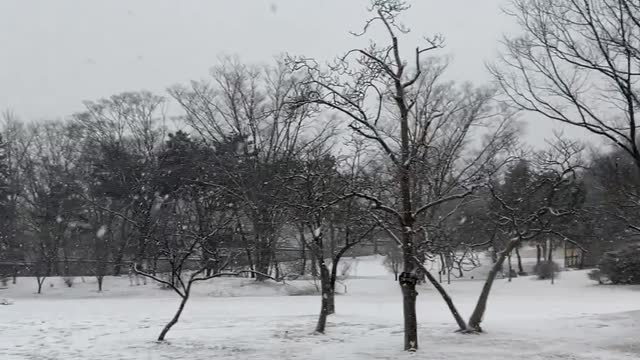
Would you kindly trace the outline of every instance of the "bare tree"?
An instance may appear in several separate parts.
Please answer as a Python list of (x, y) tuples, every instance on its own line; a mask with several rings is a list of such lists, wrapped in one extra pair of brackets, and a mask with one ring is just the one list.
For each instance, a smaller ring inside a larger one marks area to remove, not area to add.
[[(335, 313), (335, 287), (338, 275), (340, 261), (346, 252), (369, 237), (375, 226), (368, 219), (365, 203), (350, 193), (352, 182), (357, 176), (357, 154), (344, 164), (327, 150), (305, 152), (300, 159), (295, 174), (291, 178), (287, 187), (294, 196), (288, 199), (294, 219), (302, 225), (301, 238), (318, 265), (320, 271), (321, 309), (316, 328), (316, 333), (324, 333), (328, 315)], [(310, 241), (306, 241), (305, 232), (310, 233)], [(344, 173), (340, 171), (341, 166), (347, 169)]]
[(540, 114), (550, 119), (581, 128), (614, 144), (633, 158), (636, 165), (640, 169), (640, 154), (638, 139), (636, 114), (639, 103), (637, 84), (640, 74), (640, 4), (630, 0), (604, 0), (600, 1), (582, 0), (512, 0), (507, 13), (514, 17), (521, 27), (524, 34), (506, 39), (501, 61), (489, 67), (504, 92), (515, 106), (521, 109)]
[[(256, 67), (244, 65), (233, 59), (225, 59), (222, 64), (213, 69), (211, 82), (192, 82), (190, 87), (175, 86), (169, 91), (186, 112), (185, 120), (202, 138), (206, 144), (216, 148), (232, 146), (225, 157), (215, 157), (211, 160), (217, 163), (219, 171), (225, 175), (216, 183), (208, 182), (211, 187), (219, 189), (224, 188), (232, 199), (241, 215), (238, 220), (249, 222), (241, 225), (252, 234), (250, 257), (258, 274), (267, 273), (271, 265), (279, 231), (287, 217), (286, 208), (276, 199), (286, 195), (283, 188), (276, 179), (285, 177), (290, 169), (290, 163), (302, 149), (315, 147), (316, 139), (326, 140), (321, 134), (325, 131), (320, 128), (314, 129), (310, 121), (312, 114), (307, 106), (295, 108), (289, 106), (289, 99), (298, 94), (297, 79), (281, 60), (273, 66)], [(258, 280), (264, 279), (260, 274)]]
[[(402, 202), (400, 211), (383, 204), (377, 199), (372, 199), (378, 208), (394, 216), (402, 228), (403, 272), (400, 276), (400, 283), (403, 295), (405, 341), (404, 350), (414, 351), (418, 348), (417, 323), (415, 304), (417, 293), (415, 287), (417, 282), (416, 267), (412, 258), (415, 254), (414, 233), (415, 213), (416, 209), (412, 199), (412, 164), (415, 160), (410, 141), (410, 113), (415, 104), (409, 98), (408, 94), (421, 77), (421, 55), (439, 46), (440, 38), (431, 39), (427, 48), (417, 48), (415, 52), (416, 64), (415, 74), (408, 74), (407, 64), (401, 57), (398, 35), (408, 31), (397, 22), (398, 15), (409, 8), (403, 1), (387, 1), (373, 1), (371, 9), (374, 15), (366, 24), (362, 34), (366, 33), (372, 25), (380, 23), (386, 29), (390, 39), (390, 45), (381, 47), (373, 45), (366, 49), (357, 49), (349, 52), (330, 68), (330, 72), (324, 73), (320, 70), (316, 62), (303, 59), (293, 61), (294, 69), (306, 71), (308, 92), (300, 103), (315, 103), (333, 109), (347, 117), (351, 121), (350, 126), (354, 131), (378, 144), (391, 160), (396, 168)], [(390, 136), (383, 132), (381, 120), (386, 105), (393, 106), (393, 118), (400, 127), (397, 136), (400, 144), (396, 149), (392, 147)], [(376, 102), (373, 107), (378, 110), (371, 114), (366, 105), (371, 98)], [(350, 62), (353, 57), (360, 68), (353, 69)], [(393, 104), (388, 104), (384, 99), (393, 99)]]
[[(510, 131), (508, 116), (490, 103), (496, 94), (493, 90), (468, 86), (460, 88), (441, 82), (440, 78), (445, 66), (439, 61), (426, 58), (427, 53), (442, 46), (442, 39), (438, 36), (428, 39), (426, 46), (416, 48), (410, 61), (402, 57), (400, 38), (409, 31), (399, 23), (398, 16), (410, 7), (403, 1), (379, 0), (372, 2), (372, 18), (367, 21), (361, 36), (366, 34), (373, 26), (380, 25), (388, 36), (388, 45), (381, 46), (374, 43), (367, 48), (351, 50), (325, 69), (312, 59), (292, 58), (289, 63), (304, 77), (303, 86), (304, 95), (297, 101), (301, 104), (314, 103), (348, 119), (349, 128), (359, 136), (376, 145), (388, 163), (388, 178), (399, 186), (380, 193), (363, 188), (357, 195), (372, 202), (377, 210), (385, 214), (381, 219), (401, 235), (403, 256), (403, 271), (399, 278), (403, 296), (405, 335), (405, 350), (415, 351), (418, 347), (415, 303), (417, 294), (416, 285), (420, 279), (420, 268), (413, 259), (418, 255), (418, 239), (416, 235), (431, 212), (441, 204), (470, 195), (487, 171), (486, 166), (509, 140), (505, 133)], [(468, 156), (469, 139), (474, 125), (491, 124), (485, 134), (490, 134), (484, 147), (473, 156)], [(433, 166), (434, 161), (441, 165), (438, 169)]]
[[(162, 278), (147, 272), (143, 271), (139, 268), (138, 264), (134, 264), (134, 270), (136, 273), (153, 280), (171, 289), (179, 295), (181, 299), (178, 309), (172, 318), (165, 326), (158, 337), (157, 341), (164, 341), (168, 332), (178, 321), (190, 297), (193, 285), (199, 282), (225, 276), (239, 276), (245, 273), (250, 273), (254, 272), (253, 270), (229, 271), (225, 271), (233, 258), (234, 254), (230, 254), (223, 263), (220, 264), (217, 272), (206, 275), (207, 266), (201, 266), (190, 272), (187, 271), (189, 262), (193, 261), (192, 257), (198, 253), (205, 240), (196, 235), (187, 233), (176, 233), (164, 242), (160, 249), (167, 259), (170, 265), (170, 276), (167, 278)], [(261, 275), (276, 280), (265, 273)], [(224, 228), (219, 226), (214, 232)]]
[(133, 241), (135, 246), (135, 257), (138, 261), (147, 256), (152, 244), (151, 234), (154, 230), (154, 207), (157, 203), (158, 190), (155, 186), (159, 173), (157, 152), (162, 146), (165, 139), (165, 122), (164, 107), (166, 99), (146, 91), (139, 92), (127, 92), (94, 101), (84, 101), (86, 110), (74, 115), (74, 120), (87, 134), (87, 146), (84, 152), (85, 163), (90, 165), (87, 184), (84, 193), (107, 208), (135, 221), (139, 226), (133, 227), (131, 222), (122, 221), (112, 224), (120, 226), (118, 230), (112, 229), (114, 236), (110, 248), (116, 263), (114, 271), (118, 276), (126, 251)]
[(561, 236), (565, 241), (569, 241), (579, 246), (575, 241), (567, 238), (558, 231), (557, 225), (574, 215), (584, 196), (580, 189), (580, 181), (578, 177), (578, 171), (582, 165), (581, 158), (582, 147), (577, 143), (568, 141), (558, 138), (555, 142), (550, 144), (552, 149), (538, 153), (530, 163), (533, 173), (529, 181), (520, 185), (518, 189), (519, 197), (507, 199), (494, 185), (490, 185), (492, 195), (499, 205), (496, 211), (497, 220), (502, 231), (509, 239), (504, 248), (498, 254), (497, 260), (493, 265), (483, 287), (476, 306), (467, 325), (466, 331), (482, 331), (480, 326), (486, 307), (490, 290), (496, 275), (506, 258), (522, 243), (542, 235), (553, 236)]

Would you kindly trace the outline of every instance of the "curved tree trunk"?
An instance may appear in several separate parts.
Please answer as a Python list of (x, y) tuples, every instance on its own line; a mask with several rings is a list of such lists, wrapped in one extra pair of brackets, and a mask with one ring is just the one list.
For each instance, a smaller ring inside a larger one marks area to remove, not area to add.
[(432, 274), (423, 266), (422, 267), (424, 272), (427, 278), (440, 294), (445, 301), (456, 322), (458, 325), (460, 331), (464, 331), (467, 329), (467, 325), (455, 306), (451, 298), (446, 291)]
[(41, 294), (42, 290), (42, 287), (46, 278), (46, 276), (36, 276), (37, 284), (38, 285), (37, 290), (37, 294)]
[(257, 281), (264, 281), (269, 278), (263, 275), (264, 274), (268, 275), (271, 262), (273, 258), (271, 249), (267, 239), (260, 239), (256, 245), (257, 249), (255, 262), (256, 278)]
[(508, 254), (512, 251), (514, 247), (518, 245), (520, 241), (519, 239), (512, 239), (508, 244), (507, 248), (499, 254), (497, 261), (493, 266), (486, 280), (473, 313), (472, 314), (468, 323), (467, 330), (470, 331), (481, 332), (482, 330), (480, 326), (485, 312), (491, 288), (496, 276)]
[(189, 292), (185, 292), (184, 297), (183, 295), (178, 309), (174, 316), (169, 323), (167, 323), (161, 332), (157, 340), (160, 341), (164, 341), (166, 336), (166, 335), (171, 328), (173, 326), (177, 323), (184, 308), (189, 297)]

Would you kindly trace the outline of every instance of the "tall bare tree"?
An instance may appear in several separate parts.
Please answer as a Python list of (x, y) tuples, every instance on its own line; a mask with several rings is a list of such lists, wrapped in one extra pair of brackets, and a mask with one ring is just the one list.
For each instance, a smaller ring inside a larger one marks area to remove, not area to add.
[(640, 154), (637, 129), (637, 110), (639, 103), (637, 84), (640, 77), (640, 3), (630, 0), (512, 0), (506, 12), (515, 18), (522, 30), (521, 35), (505, 38), (503, 54), (500, 61), (489, 67), (497, 81), (513, 104), (519, 108), (539, 114), (547, 118), (584, 129), (614, 144), (631, 156), (640, 169)]
[(298, 152), (326, 142), (325, 130), (312, 124), (310, 106), (295, 107), (289, 106), (289, 99), (298, 95), (297, 79), (281, 60), (272, 66), (247, 66), (233, 59), (225, 59), (222, 64), (211, 70), (211, 81), (193, 82), (189, 87), (175, 86), (169, 91), (186, 112), (185, 120), (208, 145), (217, 148), (234, 144), (234, 150), (226, 153), (225, 158), (212, 158), (224, 175), (218, 183), (208, 183), (214, 188), (225, 188), (242, 214), (237, 218), (249, 220), (243, 227), (251, 231), (253, 236), (251, 256), (260, 281), (267, 272), (272, 262), (279, 231), (287, 217), (287, 208), (277, 199), (286, 195), (286, 190), (277, 179), (286, 177)]
[[(118, 231), (112, 228), (113, 241), (110, 247), (116, 264), (114, 272), (119, 274), (126, 251), (133, 247), (135, 252), (133, 256), (139, 261), (148, 256), (153, 244), (152, 235), (155, 226), (154, 207), (158, 202), (158, 190), (155, 184), (160, 173), (157, 154), (165, 139), (165, 121), (164, 106), (167, 99), (146, 91), (127, 92), (94, 101), (84, 101), (86, 110), (74, 115), (74, 120), (86, 132), (88, 145), (84, 152), (85, 162), (92, 170), (88, 183), (84, 190), (84, 199), (90, 202), (101, 205), (100, 211), (120, 214), (118, 221), (111, 224), (119, 227)], [(121, 221), (126, 218), (134, 221)]]
[[(408, 31), (399, 21), (399, 15), (410, 7), (406, 2), (395, 0), (374, 0), (370, 9), (373, 15), (358, 36), (364, 36), (375, 26), (379, 25), (388, 37), (387, 45), (372, 43), (369, 47), (351, 50), (325, 68), (312, 59), (292, 58), (289, 63), (306, 78), (303, 83), (303, 96), (297, 101), (301, 104), (313, 103), (331, 110), (346, 119), (351, 130), (376, 146), (387, 161), (387, 178), (398, 186), (382, 192), (363, 187), (357, 195), (372, 202), (375, 209), (386, 215), (377, 217), (400, 234), (403, 256), (403, 271), (399, 277), (403, 298), (405, 337), (404, 350), (414, 351), (418, 348), (416, 304), (416, 286), (420, 278), (421, 265), (417, 261), (419, 239), (416, 235), (421, 227), (420, 220), (441, 204), (468, 196), (486, 174), (483, 164), (493, 160), (494, 150), (480, 151), (475, 158), (461, 155), (469, 145), (469, 134), (473, 132), (473, 124), (491, 123), (491, 129), (486, 131), (495, 143), (504, 143), (508, 120), (503, 113), (490, 104), (495, 94), (491, 89), (479, 89), (469, 86), (460, 89), (439, 80), (445, 67), (439, 60), (427, 58), (425, 54), (442, 46), (442, 38), (438, 36), (427, 39), (426, 46), (414, 48), (409, 60), (403, 57), (400, 40)], [(422, 180), (422, 175), (428, 173), (428, 180)], [(432, 162), (438, 162), (442, 167), (434, 167)]]

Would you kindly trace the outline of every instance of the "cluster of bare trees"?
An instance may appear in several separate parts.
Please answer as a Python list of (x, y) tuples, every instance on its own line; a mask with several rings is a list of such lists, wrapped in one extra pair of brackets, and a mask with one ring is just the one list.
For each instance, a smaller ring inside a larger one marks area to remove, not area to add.
[[(6, 112), (0, 139), (0, 262), (24, 265), (38, 277), (39, 293), (45, 276), (72, 274), (71, 265), (79, 259), (88, 262), (101, 290), (105, 274), (121, 275), (125, 265), (175, 291), (182, 298), (177, 312), (158, 337), (162, 341), (183, 311), (195, 283), (223, 276), (249, 275), (259, 280), (283, 280), (277, 248), (289, 245), (291, 233), (301, 247), (302, 275), (311, 259), (311, 272), (320, 276), (321, 308), (315, 331), (324, 334), (328, 316), (336, 312), (335, 295), (341, 257), (358, 245), (380, 239), (391, 240), (381, 247), (399, 283), (403, 298), (405, 351), (418, 349), (417, 286), (427, 280), (444, 298), (461, 332), (479, 332), (492, 285), (507, 259), (511, 276), (511, 256), (527, 242), (544, 248), (545, 259), (556, 242), (567, 241), (580, 248), (584, 238), (596, 243), (614, 232), (620, 236), (639, 229), (637, 206), (640, 162), (635, 121), (640, 8), (631, 1), (513, 0), (511, 10), (524, 29), (524, 36), (507, 40), (502, 63), (491, 67), (499, 87), (460, 84), (444, 80), (447, 63), (433, 54), (444, 44), (440, 36), (426, 39), (426, 43), (410, 50), (402, 44), (408, 31), (398, 19), (410, 7), (401, 0), (372, 0), (371, 17), (357, 37), (381, 29), (386, 38), (349, 52), (327, 64), (292, 55), (265, 66), (251, 66), (230, 58), (213, 68), (209, 79), (171, 87), (166, 98), (147, 92), (131, 92), (85, 103), (85, 110), (64, 121), (22, 123)], [(612, 141), (619, 149), (612, 154), (597, 154), (589, 164), (580, 144), (557, 137), (543, 152), (521, 152), (515, 115), (525, 110), (585, 129)], [(442, 275), (458, 277), (478, 265), (477, 253), (490, 249), (494, 260), (473, 313), (467, 322), (442, 284)], [(164, 110), (169, 100), (177, 102), (185, 114), (178, 121), (166, 118)], [(604, 220), (608, 226), (596, 230), (577, 224), (587, 218)], [(438, 261), (439, 280), (426, 264)]]
[(603, 220), (603, 226), (610, 235), (614, 227), (617, 234), (638, 230), (637, 207), (638, 192), (635, 184), (640, 166), (637, 114), (639, 102), (637, 86), (640, 62), (640, 5), (632, 0), (606, 0), (602, 1), (576, 0), (541, 1), (537, 0), (513, 0), (507, 12), (521, 25), (522, 34), (516, 37), (506, 38), (503, 54), (500, 60), (490, 68), (504, 94), (515, 107), (586, 131), (614, 146), (614, 152), (594, 155), (592, 186), (599, 188), (599, 194), (592, 200), (591, 207)]

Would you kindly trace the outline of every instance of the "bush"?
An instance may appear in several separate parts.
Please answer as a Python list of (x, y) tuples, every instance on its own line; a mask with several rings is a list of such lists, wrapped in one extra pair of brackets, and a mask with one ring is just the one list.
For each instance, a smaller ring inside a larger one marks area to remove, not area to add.
[(590, 280), (596, 281), (600, 284), (604, 284), (604, 279), (600, 269), (594, 269), (587, 274), (587, 275)]
[(65, 285), (70, 288), (73, 287), (75, 278), (70, 276), (66, 276), (62, 278)]
[(629, 245), (618, 250), (605, 253), (601, 259), (598, 266), (601, 276), (605, 277), (613, 284), (640, 284), (640, 243)]
[(287, 286), (286, 291), (289, 296), (305, 296), (316, 295), (320, 294), (318, 287), (313, 284), (296, 284), (296, 286), (291, 285)]
[(291, 280), (297, 279), (299, 277), (303, 267), (307, 267), (304, 261), (300, 259), (301, 260), (297, 260), (286, 262), (280, 263), (280, 276), (286, 279)]
[(534, 271), (537, 276), (539, 280), (551, 279), (553, 275), (553, 277), (557, 277), (556, 275), (560, 268), (559, 268), (558, 264), (552, 261), (551, 262), (547, 261), (542, 261), (534, 267)]

